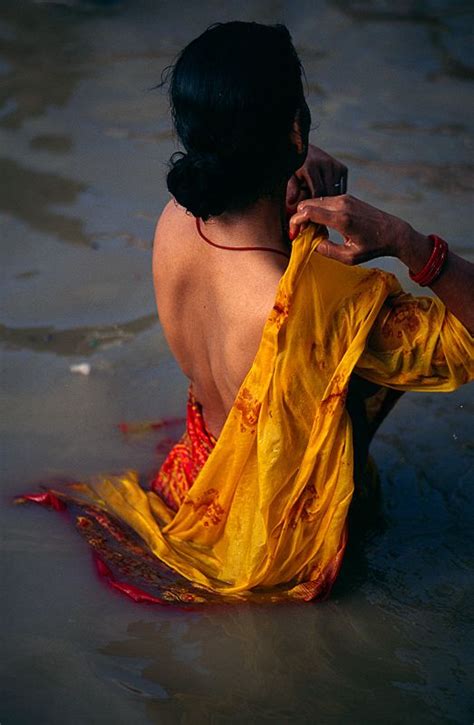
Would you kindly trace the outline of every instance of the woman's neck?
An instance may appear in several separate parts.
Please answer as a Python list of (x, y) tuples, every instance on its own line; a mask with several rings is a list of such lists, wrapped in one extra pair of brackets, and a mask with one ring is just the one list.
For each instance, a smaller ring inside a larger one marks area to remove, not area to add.
[(287, 253), (289, 246), (284, 213), (280, 199), (261, 199), (250, 208), (242, 212), (233, 214), (227, 213), (221, 215), (201, 224), (202, 229), (215, 243), (238, 247), (255, 246), (278, 248)]

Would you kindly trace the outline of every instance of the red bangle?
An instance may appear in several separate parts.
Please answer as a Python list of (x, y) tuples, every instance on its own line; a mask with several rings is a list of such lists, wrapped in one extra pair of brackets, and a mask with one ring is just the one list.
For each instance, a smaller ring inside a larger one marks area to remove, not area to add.
[(434, 244), (432, 252), (425, 266), (419, 272), (415, 274), (409, 271), (410, 278), (415, 282), (421, 286), (430, 286), (439, 276), (447, 260), (448, 254), (448, 243), (436, 235), (431, 234), (427, 236)]

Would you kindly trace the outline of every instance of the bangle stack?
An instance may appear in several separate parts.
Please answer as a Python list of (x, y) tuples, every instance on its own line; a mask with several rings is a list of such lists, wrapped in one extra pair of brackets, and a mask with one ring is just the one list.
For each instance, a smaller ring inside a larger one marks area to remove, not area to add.
[(430, 234), (427, 238), (434, 242), (433, 250), (425, 266), (419, 272), (415, 274), (409, 271), (410, 278), (415, 282), (421, 286), (430, 286), (440, 275), (447, 260), (448, 254), (448, 243), (436, 235)]

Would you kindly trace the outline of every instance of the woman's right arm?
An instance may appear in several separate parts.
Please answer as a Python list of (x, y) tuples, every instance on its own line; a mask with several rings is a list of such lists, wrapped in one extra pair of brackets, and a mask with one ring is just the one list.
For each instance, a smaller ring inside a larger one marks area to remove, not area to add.
[[(404, 292), (394, 279), (391, 291), (380, 310), (355, 369), (358, 375), (374, 383), (400, 390), (451, 391), (474, 378), (474, 266), (451, 252), (440, 275), (432, 285), (437, 297), (415, 296)], [(298, 205), (298, 211), (289, 222), (293, 232), (297, 226), (310, 221), (334, 228), (344, 236), (345, 242), (339, 245), (327, 240), (320, 242), (317, 252), (351, 266), (384, 255), (397, 256), (416, 274), (424, 267), (432, 252), (432, 241), (417, 232), (406, 222), (383, 212), (353, 197), (345, 196), (308, 200)]]
[[(299, 227), (310, 221), (335, 229), (344, 237), (344, 244), (336, 244), (328, 240), (321, 242), (316, 250), (320, 253), (349, 265), (354, 265), (382, 256), (396, 256), (410, 269), (413, 274), (417, 274), (425, 265), (431, 254), (433, 245), (431, 240), (413, 229), (406, 221), (386, 213), (350, 195), (305, 200), (300, 203), (297, 211), (290, 221), (290, 233), (295, 233)], [(467, 330), (470, 335), (474, 335), (474, 265), (450, 251), (446, 262), (439, 276), (430, 286), (447, 308)]]

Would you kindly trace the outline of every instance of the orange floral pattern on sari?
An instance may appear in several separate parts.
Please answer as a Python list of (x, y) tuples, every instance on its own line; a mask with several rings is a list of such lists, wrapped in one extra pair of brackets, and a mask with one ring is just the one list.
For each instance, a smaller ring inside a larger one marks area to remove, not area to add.
[(399, 305), (394, 304), (391, 312), (381, 329), (381, 334), (386, 338), (394, 338), (401, 339), (404, 334), (408, 333), (415, 334), (421, 326), (421, 321), (420, 316), (419, 305), (417, 301), (405, 302)]
[(290, 309), (290, 300), (288, 295), (284, 293), (280, 293), (277, 297), (273, 306), (269, 319), (272, 322), (276, 325), (277, 329), (280, 329), (288, 317)]
[(252, 434), (255, 430), (261, 406), (261, 403), (255, 399), (249, 389), (244, 387), (240, 392), (234, 404), (234, 408), (241, 413), (241, 431), (244, 432), (249, 429)]
[(220, 523), (225, 513), (225, 511), (218, 501), (219, 493), (216, 489), (211, 488), (205, 492), (195, 500), (189, 497), (184, 501), (184, 505), (192, 506), (197, 515), (201, 520), (204, 526), (207, 527), (210, 525), (216, 525)]

